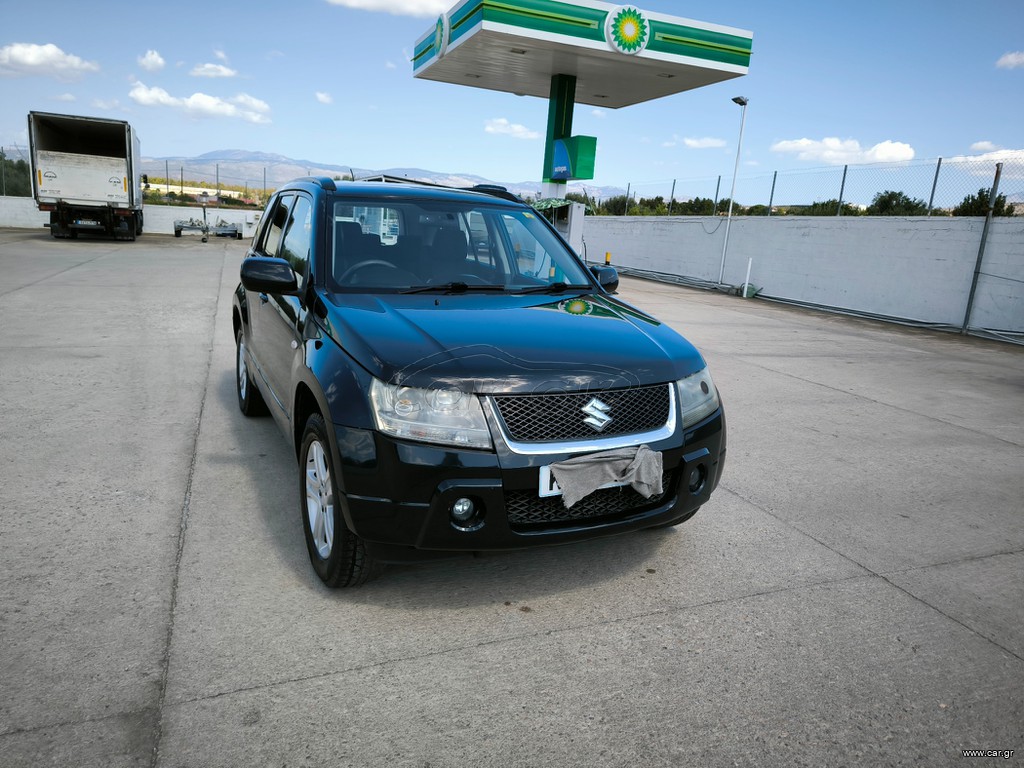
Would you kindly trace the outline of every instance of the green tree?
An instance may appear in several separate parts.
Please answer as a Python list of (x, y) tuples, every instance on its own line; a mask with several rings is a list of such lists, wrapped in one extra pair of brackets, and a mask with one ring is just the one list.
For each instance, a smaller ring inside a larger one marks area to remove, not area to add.
[(32, 197), (30, 168), (25, 160), (12, 160), (4, 155), (3, 160), (1, 193), (7, 196), (22, 197)]
[(926, 215), (928, 210), (927, 204), (923, 200), (911, 198), (902, 192), (888, 190), (875, 195), (870, 206), (866, 210), (866, 215), (877, 216), (919, 216)]
[[(836, 216), (839, 208), (839, 199), (829, 199), (831, 200), (817, 201), (809, 206), (790, 206), (787, 212), (791, 215), (816, 216)], [(861, 210), (848, 203), (842, 203), (842, 216), (857, 216), (861, 215)]]
[(711, 198), (705, 198), (697, 197), (689, 200), (679, 201), (673, 206), (673, 212), (682, 215), (696, 215), (709, 216), (714, 214), (715, 204)]
[(601, 204), (600, 208), (602, 215), (625, 215), (627, 200), (626, 195), (622, 194), (608, 198)]
[(654, 198), (641, 198), (637, 206), (639, 215), (651, 215), (660, 216), (667, 215), (668, 211), (667, 204), (662, 196), (658, 196)]
[[(952, 216), (987, 216), (991, 200), (991, 190), (987, 188), (980, 188), (977, 195), (967, 195), (958, 206), (954, 207)], [(1015, 205), (1007, 205), (1006, 195), (998, 195), (995, 200), (993, 216), (1014, 216)]]

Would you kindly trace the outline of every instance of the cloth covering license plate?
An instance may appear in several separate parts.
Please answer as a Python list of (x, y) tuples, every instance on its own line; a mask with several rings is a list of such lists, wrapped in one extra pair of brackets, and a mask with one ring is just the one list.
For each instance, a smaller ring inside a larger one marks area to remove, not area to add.
[[(539, 480), (539, 496), (543, 498), (561, 496), (563, 492), (556, 482), (549, 465), (540, 467)], [(603, 489), (628, 486), (630, 481), (622, 481), (610, 482), (599, 486), (598, 490)]]

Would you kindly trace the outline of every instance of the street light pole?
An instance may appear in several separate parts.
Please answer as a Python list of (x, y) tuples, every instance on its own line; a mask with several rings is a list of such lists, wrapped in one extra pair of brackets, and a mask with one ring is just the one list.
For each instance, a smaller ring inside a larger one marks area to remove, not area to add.
[(731, 224), (731, 218), (733, 210), (736, 182), (740, 159), (745, 120), (745, 114), (748, 101), (746, 97), (739, 96), (733, 98), (732, 101), (741, 107), (741, 122), (731, 191), (721, 260), (720, 273), (718, 281), (718, 285), (722, 285), (724, 276), (724, 272)]

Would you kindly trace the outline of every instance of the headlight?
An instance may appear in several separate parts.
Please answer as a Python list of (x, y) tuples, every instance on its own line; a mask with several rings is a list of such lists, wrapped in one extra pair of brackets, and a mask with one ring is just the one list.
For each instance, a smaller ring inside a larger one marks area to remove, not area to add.
[(492, 448), (491, 438), (479, 399), (474, 395), (451, 389), (422, 389), (386, 384), (374, 378), (371, 387), (371, 400), (377, 427), (382, 432), (402, 439), (472, 448)]
[(720, 406), (720, 402), (717, 389), (714, 384), (708, 368), (707, 367), (686, 378), (677, 381), (677, 391), (679, 396), (680, 412), (684, 429), (688, 428), (715, 412)]

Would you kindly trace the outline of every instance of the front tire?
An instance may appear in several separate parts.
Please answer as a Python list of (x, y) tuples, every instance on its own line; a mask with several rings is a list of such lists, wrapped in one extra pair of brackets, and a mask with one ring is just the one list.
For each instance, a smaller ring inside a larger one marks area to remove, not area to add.
[(248, 367), (248, 362), (245, 345), (244, 329), (240, 326), (236, 332), (236, 391), (239, 407), (242, 413), (249, 417), (265, 415), (268, 411), (264, 399), (254, 383)]
[(341, 509), (341, 505), (325, 422), (318, 412), (309, 417), (304, 430), (299, 459), (299, 501), (304, 533), (311, 564), (319, 577), (328, 587), (335, 588), (358, 586), (377, 576), (384, 567), (368, 555), (362, 540), (347, 528)]

